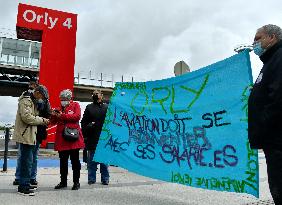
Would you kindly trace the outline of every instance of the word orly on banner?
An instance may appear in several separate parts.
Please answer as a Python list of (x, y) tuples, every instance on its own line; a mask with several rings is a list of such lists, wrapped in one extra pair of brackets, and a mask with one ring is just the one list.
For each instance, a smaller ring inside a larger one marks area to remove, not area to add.
[[(175, 106), (176, 93), (175, 91), (176, 89), (174, 85), (161, 87), (156, 87), (152, 88), (151, 93), (152, 94), (148, 94), (145, 90), (138, 90), (138, 91), (132, 99), (130, 105), (133, 112), (139, 115), (143, 114), (146, 108), (151, 114), (151, 108), (152, 104), (159, 104), (162, 110), (165, 114), (171, 113), (172, 114), (189, 112), (194, 103), (196, 102), (202, 93), (207, 84), (210, 75), (206, 75), (199, 89), (197, 90), (191, 88), (183, 85), (178, 86), (177, 89), (181, 91), (181, 95), (190, 94), (194, 95), (195, 96), (191, 98), (187, 98), (187, 106), (182, 109), (176, 110), (174, 106)], [(136, 103), (137, 101), (139, 102), (142, 101), (145, 103), (141, 106), (140, 103)], [(165, 106), (165, 102), (170, 104), (169, 108)]]
[[(31, 23), (35, 22), (39, 24), (42, 23), (48, 27), (49, 29), (53, 29), (58, 21), (58, 17), (55, 17), (49, 16), (48, 12), (44, 12), (44, 14), (42, 15), (38, 14), (37, 15), (35, 11), (31, 10), (25, 10), (23, 14), (23, 16), (24, 20), (30, 23)], [(67, 27), (69, 30), (72, 26), (71, 21), (73, 20), (70, 18), (66, 18), (62, 26)]]

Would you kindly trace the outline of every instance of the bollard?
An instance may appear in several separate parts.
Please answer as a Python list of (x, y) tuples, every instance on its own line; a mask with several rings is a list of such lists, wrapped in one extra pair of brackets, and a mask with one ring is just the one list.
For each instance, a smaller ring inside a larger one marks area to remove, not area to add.
[(4, 156), (3, 171), (4, 172), (8, 171), (7, 170), (7, 165), (8, 149), (9, 138), (10, 132), (10, 130), (7, 126), (5, 129), (5, 145)]

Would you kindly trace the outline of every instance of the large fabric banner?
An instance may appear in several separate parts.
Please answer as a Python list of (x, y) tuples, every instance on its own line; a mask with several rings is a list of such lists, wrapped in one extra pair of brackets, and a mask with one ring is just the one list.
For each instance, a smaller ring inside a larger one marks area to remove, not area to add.
[(196, 71), (181, 76), (163, 80), (138, 83), (117, 83), (110, 102), (106, 118), (94, 158), (95, 161), (119, 166), (136, 173), (153, 178), (199, 188), (242, 193), (248, 193), (258, 197), (259, 193), (258, 158), (257, 150), (250, 150), (247, 134), (247, 106), (249, 91), (252, 79), (249, 53), (246, 51)]

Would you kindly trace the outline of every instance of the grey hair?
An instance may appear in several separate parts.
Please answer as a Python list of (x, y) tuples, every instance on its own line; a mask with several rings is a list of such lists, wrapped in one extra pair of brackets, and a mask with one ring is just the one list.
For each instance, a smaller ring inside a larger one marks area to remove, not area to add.
[(265, 25), (258, 29), (258, 30), (262, 30), (265, 33), (270, 36), (272, 35), (276, 35), (275, 36), (279, 42), (279, 40), (282, 40), (282, 30), (279, 26), (271, 24), (267, 24), (269, 25)]
[(71, 100), (72, 96), (72, 91), (70, 89), (66, 89), (61, 91), (59, 96), (61, 97), (59, 98), (63, 98)]

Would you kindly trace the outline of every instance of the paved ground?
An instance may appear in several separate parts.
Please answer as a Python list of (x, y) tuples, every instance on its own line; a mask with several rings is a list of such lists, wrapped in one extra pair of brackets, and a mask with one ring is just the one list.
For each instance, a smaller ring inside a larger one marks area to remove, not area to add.
[[(269, 192), (267, 180), (265, 161), (264, 157), (260, 155), (260, 200), (250, 195), (211, 191), (193, 188), (181, 185), (159, 181), (133, 174), (123, 169), (115, 167), (110, 167), (110, 173), (111, 177), (109, 186), (104, 186), (99, 183), (89, 186), (87, 183), (87, 171), (85, 166), (83, 166), (81, 176), (81, 189), (77, 191), (71, 191), (72, 180), (70, 176), (68, 189), (56, 191), (52, 188), (59, 182), (59, 168), (39, 168), (38, 180), (40, 184), (36, 196), (30, 197), (18, 195), (16, 192), (16, 187), (12, 185), (14, 177), (15, 168), (10, 168), (7, 173), (0, 173), (0, 205), (20, 205), (24, 204), (33, 205), (37, 204), (52, 205), (56, 204), (65, 205), (80, 205), (87, 204), (108, 205), (112, 204), (117, 205), (133, 204), (148, 205), (168, 205), (172, 204), (177, 205), (183, 204), (188, 205), (216, 205), (273, 204), (271, 200), (271, 196)], [(70, 166), (69, 170), (71, 174)]]

